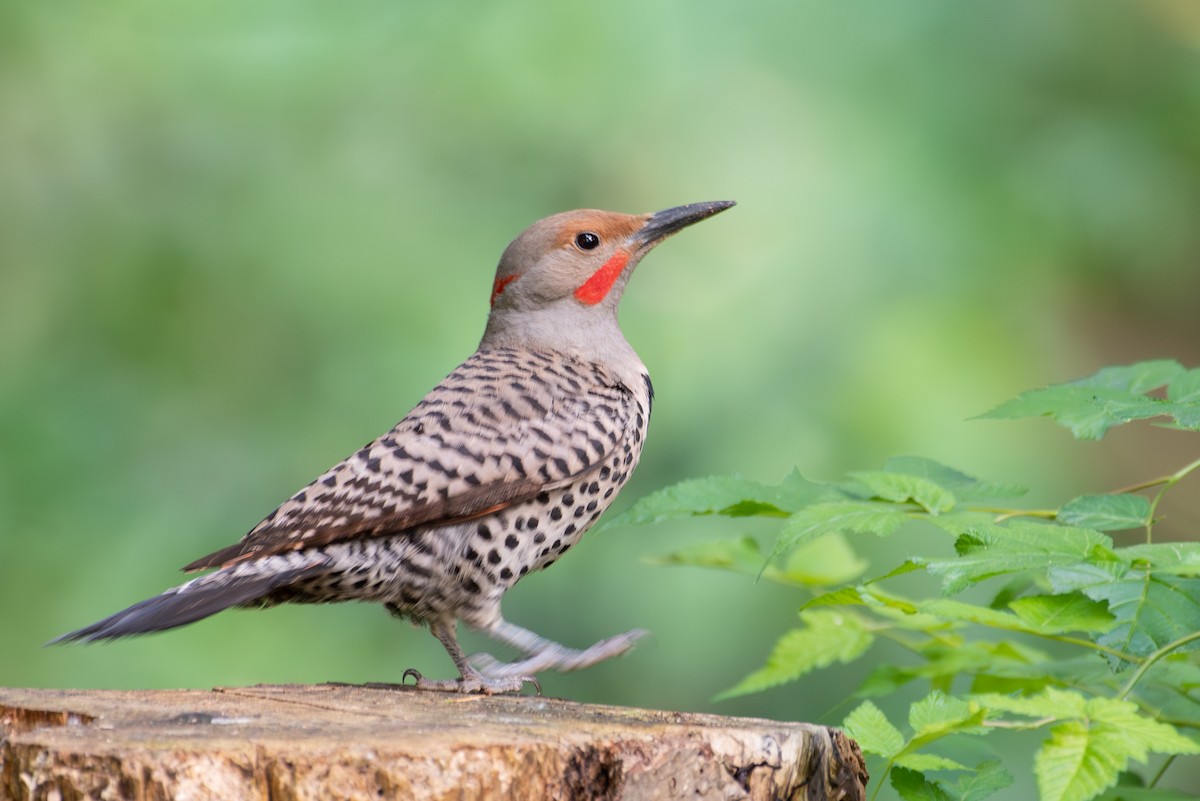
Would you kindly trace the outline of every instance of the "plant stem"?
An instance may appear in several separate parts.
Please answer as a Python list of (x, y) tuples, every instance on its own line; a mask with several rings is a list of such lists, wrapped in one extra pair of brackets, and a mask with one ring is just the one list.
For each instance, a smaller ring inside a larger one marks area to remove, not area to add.
[(1161, 483), (1162, 487), (1150, 502), (1150, 510), (1145, 527), (1146, 531), (1146, 543), (1152, 543), (1154, 518), (1155, 512), (1162, 498), (1168, 490), (1189, 474), (1200, 467), (1200, 458), (1170, 475), (1158, 480), (1147, 486), (1156, 486)]
[(1175, 650), (1200, 639), (1200, 631), (1197, 631), (1171, 642), (1149, 655), (1137, 668), (1116, 697), (1118, 701), (1126, 698), (1140, 680), (1152, 666)]
[(1109, 492), (1106, 494), (1127, 494), (1151, 488), (1166, 483), (1175, 483), (1198, 468), (1200, 468), (1200, 458), (1173, 474), (1142, 482), (1122, 488), (1116, 489)]
[(1176, 757), (1176, 753), (1168, 756), (1160, 768), (1149, 782), (1147, 786), (1150, 788), (1154, 788)]
[(995, 522), (1000, 523), (1012, 518), (1023, 517), (1033, 517), (1051, 519), (1057, 517), (1058, 511), (1049, 509), (1041, 510), (1024, 510), (1007, 508), (985, 507), (970, 507), (968, 511), (994, 514), (997, 516)]
[(1145, 660), (1141, 658), (1116, 649), (1100, 645), (1088, 640), (1060, 635), (1032, 632), (1027, 632), (1034, 636), (1083, 647), (1111, 656), (1134, 665), (1142, 665)]

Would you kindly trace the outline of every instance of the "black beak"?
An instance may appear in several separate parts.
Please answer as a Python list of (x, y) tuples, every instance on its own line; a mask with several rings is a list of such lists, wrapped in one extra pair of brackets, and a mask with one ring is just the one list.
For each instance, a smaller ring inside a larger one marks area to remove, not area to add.
[(735, 205), (735, 201), (715, 201), (684, 205), (663, 210), (651, 215), (644, 226), (632, 237), (633, 244), (643, 250), (648, 249), (669, 236), (686, 227), (718, 213)]

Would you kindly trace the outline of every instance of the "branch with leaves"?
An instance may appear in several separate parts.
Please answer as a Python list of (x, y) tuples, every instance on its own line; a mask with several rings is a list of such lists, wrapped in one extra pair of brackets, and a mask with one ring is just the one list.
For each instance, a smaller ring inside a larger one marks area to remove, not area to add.
[[(841, 481), (818, 484), (794, 472), (777, 485), (720, 477), (689, 480), (643, 498), (614, 523), (641, 524), (700, 515), (774, 519), (780, 525), (774, 544), (765, 554), (753, 536), (699, 545), (661, 557), (661, 563), (722, 569), (801, 588), (809, 595), (799, 610), (799, 626), (783, 634), (764, 664), (718, 698), (743, 695), (795, 681), (815, 670), (862, 659), (879, 642), (889, 642), (907, 659), (877, 663), (857, 691), (858, 698), (880, 697), (925, 681), (931, 692), (910, 706), (907, 737), (869, 700), (862, 700), (842, 724), (865, 752), (883, 761), (881, 774), (905, 801), (979, 801), (1011, 784), (1012, 774), (993, 757), (970, 765), (946, 755), (943, 745), (996, 732), (1029, 731), (1041, 735), (1032, 763), (1041, 801), (1172, 801), (1192, 797), (1156, 786), (1177, 756), (1200, 754), (1200, 541), (1155, 542), (1155, 513), (1164, 495), (1200, 467), (1200, 459), (1170, 473), (1115, 492), (1079, 496), (1054, 509), (1025, 509), (1008, 505), (1026, 493), (1020, 486), (985, 482), (927, 459), (900, 456), (878, 470), (851, 472)], [(1164, 427), (1200, 432), (1200, 369), (1187, 370), (1172, 360), (1101, 369), (1089, 378), (1024, 393), (983, 416), (991, 418), (1050, 417), (1081, 439), (1100, 439), (1112, 426), (1156, 417)], [(954, 552), (913, 555), (881, 576), (863, 578), (872, 566), (852, 545), (851, 536), (887, 537), (916, 524), (948, 536)], [(909, 597), (890, 588), (900, 576), (921, 571), (941, 586), (928, 597)], [(1154, 753), (1161, 763), (1154, 775), (1139, 776), (1131, 763), (1146, 764)], [(953, 597), (999, 585), (982, 604)]]

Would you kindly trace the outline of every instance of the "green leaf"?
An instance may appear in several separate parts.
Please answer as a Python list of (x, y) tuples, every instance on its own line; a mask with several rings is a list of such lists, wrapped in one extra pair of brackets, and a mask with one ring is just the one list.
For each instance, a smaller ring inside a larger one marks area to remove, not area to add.
[(1183, 376), (1184, 370), (1176, 361), (1163, 360), (1144, 362), (1128, 366), (1104, 368), (1092, 376), (1075, 381), (1026, 392), (986, 413), (981, 417), (996, 419), (1010, 419), (1050, 415), (1059, 424), (1069, 428), (1077, 439), (1099, 439), (1113, 426), (1139, 419), (1171, 414), (1171, 406), (1165, 401), (1145, 396), (1146, 392), (1168, 384)]
[(844, 721), (842, 727), (851, 738), (856, 741), (862, 751), (875, 754), (889, 759), (898, 754), (905, 745), (904, 735), (889, 722), (884, 714), (871, 701), (864, 701), (849, 714)]
[(875, 639), (857, 615), (831, 610), (803, 610), (800, 614), (804, 627), (789, 631), (778, 641), (765, 666), (746, 677), (734, 687), (718, 695), (716, 701), (763, 690), (796, 679), (813, 670), (837, 662), (845, 663), (854, 660), (869, 648)]
[(989, 577), (1076, 563), (1085, 561), (1097, 547), (1110, 548), (1113, 543), (1109, 537), (1093, 530), (1019, 520), (1012, 520), (1003, 526), (989, 523), (970, 525), (955, 543), (958, 558), (926, 561), (927, 571), (942, 578), (945, 592), (957, 592), (969, 585)]
[(967, 766), (942, 756), (925, 753), (917, 752), (903, 755), (895, 759), (895, 764), (914, 771), (947, 770), (968, 770)]
[(1026, 596), (1013, 601), (1008, 605), (1031, 630), (1046, 633), (1062, 633), (1074, 631), (1087, 632), (1106, 632), (1116, 625), (1116, 619), (1109, 611), (1106, 603), (1093, 600), (1081, 593), (1074, 592), (1061, 595)]
[(901, 456), (888, 459), (883, 467), (886, 472), (901, 474), (923, 478), (949, 491), (961, 501), (976, 500), (992, 498), (1016, 498), (1024, 495), (1029, 491), (1020, 485), (984, 482), (934, 461), (919, 457)]
[(1067, 503), (1059, 510), (1058, 520), (1064, 524), (1104, 531), (1115, 530), (1124, 530), (1144, 527), (1150, 521), (1151, 507), (1149, 502), (1144, 496), (1129, 494), (1116, 495), (1086, 495), (1075, 498)]
[(955, 507), (956, 499), (952, 492), (925, 478), (893, 472), (878, 471), (851, 472), (850, 477), (865, 486), (874, 497), (895, 503), (913, 502), (931, 514), (938, 514), (950, 511)]
[(1130, 760), (1145, 762), (1150, 752), (1168, 754), (1200, 754), (1200, 745), (1181, 734), (1173, 727), (1140, 714), (1135, 703), (1107, 698), (1092, 698), (1086, 702), (1083, 714), (1054, 726), (1035, 759), (1035, 768), (1040, 794), (1044, 801), (1086, 801), (1113, 785)]
[[(1076, 565), (1067, 570), (1051, 570), (1048, 576), (1056, 592), (1077, 590), (1093, 600), (1105, 602), (1115, 620), (1115, 626), (1096, 641), (1100, 644), (1135, 656), (1144, 656), (1200, 628), (1200, 579), (1190, 579), (1136, 570), (1121, 571), (1115, 576), (1111, 568), (1087, 565)], [(1189, 645), (1186, 651), (1200, 647), (1200, 641)], [(1114, 663), (1113, 667), (1124, 667), (1128, 665)]]
[(1017, 631), (1032, 631), (1030, 627), (1016, 615), (984, 607), (949, 599), (937, 599), (923, 603), (920, 607), (922, 612), (947, 620), (974, 623), (995, 628)]
[[(841, 533), (832, 533), (797, 547), (789, 554), (782, 567), (774, 572), (778, 574), (777, 580), (807, 587), (821, 587), (841, 584), (861, 576), (868, 567), (868, 563), (859, 557)], [(772, 577), (773, 569), (769, 567), (763, 571), (763, 577)], [(760, 570), (765, 560), (765, 556), (759, 559)]]
[(1043, 718), (1060, 719), (1077, 719), (1085, 716), (1087, 700), (1083, 695), (1074, 691), (1049, 688), (1037, 695), (1020, 697), (991, 694), (984, 694), (973, 696), (973, 700), (988, 709), (1039, 719)]
[(910, 706), (909, 723), (914, 732), (913, 740), (926, 738), (932, 735), (940, 736), (952, 731), (960, 731), (978, 728), (979, 712), (978, 706), (939, 691), (935, 691)]
[(1168, 387), (1167, 397), (1176, 423), (1175, 427), (1187, 430), (1200, 430), (1200, 368), (1188, 371), (1174, 380)]
[(997, 760), (980, 763), (969, 775), (962, 776), (953, 784), (931, 781), (924, 776), (920, 769), (905, 765), (892, 770), (888, 780), (904, 801), (981, 801), (1012, 783), (1013, 778)]
[(780, 517), (830, 492), (827, 488), (808, 482), (796, 473), (792, 473), (780, 486), (772, 486), (738, 477), (711, 477), (686, 480), (643, 497), (627, 510), (612, 520), (608, 525), (637, 525), (702, 515), (723, 514), (730, 516), (744, 516), (751, 514)]
[[(926, 630), (930, 625), (925, 622), (919, 622), (909, 626), (907, 622), (914, 618), (929, 616), (918, 615), (919, 610), (916, 604), (904, 597), (884, 591), (877, 586), (859, 586), (859, 591), (864, 603), (872, 607), (875, 612), (892, 620), (898, 625), (919, 630)], [(942, 627), (938, 622), (928, 618), (935, 625)], [(888, 614), (892, 612), (898, 613), (894, 615)]]
[(913, 518), (912, 514), (892, 505), (862, 501), (833, 501), (814, 504), (791, 515), (781, 530), (771, 555), (771, 561), (794, 548), (831, 533), (845, 532), (852, 533), (871, 533), (880, 536), (890, 535), (902, 524)]
[(1173, 726), (1153, 719), (1142, 714), (1135, 703), (1103, 697), (1095, 697), (1088, 700), (1086, 711), (1095, 728), (1108, 727), (1132, 758), (1145, 763), (1148, 753), (1175, 754), (1200, 754), (1200, 744), (1183, 735)]
[(931, 782), (920, 772), (903, 767), (894, 767), (890, 772), (889, 781), (900, 797), (905, 801), (955, 801), (937, 782)]
[(1125, 391), (1134, 394), (1142, 394), (1171, 383), (1186, 372), (1180, 364), (1173, 360), (1151, 360), (1124, 366), (1112, 366), (1103, 368), (1093, 375), (1070, 383), (1081, 386)]
[[(948, 688), (955, 679), (965, 675), (976, 677), (984, 676), (1011, 677), (1013, 684), (1030, 691), (1042, 689), (1053, 678), (1047, 665), (1049, 657), (1041, 651), (1008, 641), (991, 642), (976, 640), (964, 641), (959, 637), (942, 634), (937, 640), (931, 640), (916, 647), (916, 651), (926, 662), (914, 667), (883, 664), (876, 667), (855, 693), (861, 697), (884, 695), (909, 682), (919, 679), (926, 679), (935, 687)], [(1100, 667), (1107, 676), (1107, 669)]]
[(1127, 759), (1119, 747), (1114, 748), (1108, 737), (1099, 736), (1080, 720), (1070, 720), (1054, 726), (1035, 757), (1034, 768), (1041, 801), (1086, 801), (1114, 784)]
[(816, 608), (826, 606), (861, 606), (865, 604), (864, 596), (858, 587), (846, 586), (814, 597), (801, 606), (801, 610)]
[(1169, 384), (1167, 394), (1167, 399), (1172, 402), (1187, 404), (1200, 404), (1200, 367), (1186, 371), (1172, 380)]
[(761, 577), (781, 583), (810, 587), (821, 587), (839, 584), (861, 576), (868, 564), (859, 558), (841, 534), (830, 534), (793, 551), (783, 567), (764, 566), (766, 558), (754, 537), (746, 536), (737, 539), (697, 544), (667, 554), (649, 558), (648, 563), (659, 565), (686, 566), (719, 569), (754, 577)]
[(1118, 557), (1134, 568), (1150, 570), (1156, 573), (1165, 573), (1184, 576), (1200, 576), (1200, 542), (1178, 542), (1143, 544), (1116, 550)]
[(650, 564), (717, 568), (747, 575), (757, 576), (762, 570), (764, 558), (758, 543), (753, 537), (744, 536), (735, 540), (730, 540), (697, 544), (666, 554), (649, 558)]
[(949, 786), (952, 796), (960, 801), (979, 801), (1012, 784), (1013, 777), (998, 760), (989, 760), (978, 765), (972, 774), (960, 777), (957, 782)]

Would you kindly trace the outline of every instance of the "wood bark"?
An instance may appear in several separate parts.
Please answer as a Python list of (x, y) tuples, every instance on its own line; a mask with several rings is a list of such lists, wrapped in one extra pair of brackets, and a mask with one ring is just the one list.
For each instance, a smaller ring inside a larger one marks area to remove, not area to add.
[(292, 801), (327, 799), (399, 799), (485, 801), (492, 799), (752, 800), (855, 801), (863, 798), (866, 773), (857, 746), (837, 730), (808, 724), (591, 705), (535, 696), (462, 697), (393, 686), (314, 685), (156, 691), (45, 690), (0, 688), (0, 799), (104, 799), (142, 801), (202, 799)]

